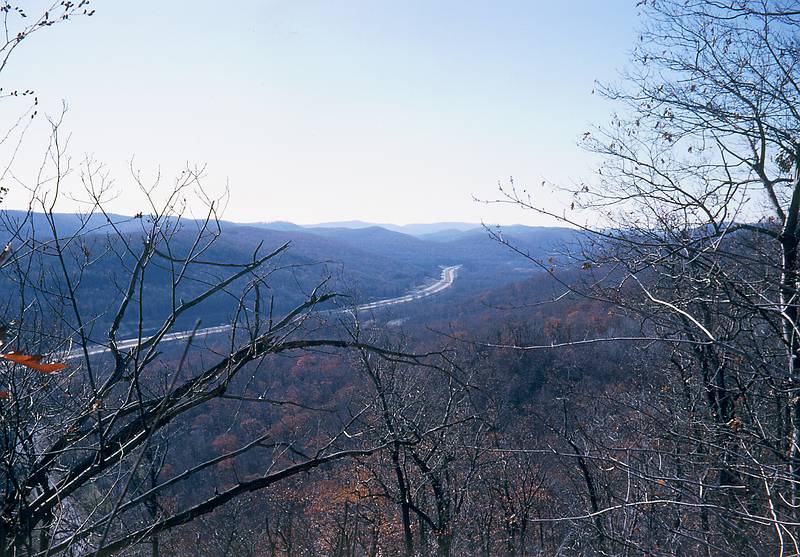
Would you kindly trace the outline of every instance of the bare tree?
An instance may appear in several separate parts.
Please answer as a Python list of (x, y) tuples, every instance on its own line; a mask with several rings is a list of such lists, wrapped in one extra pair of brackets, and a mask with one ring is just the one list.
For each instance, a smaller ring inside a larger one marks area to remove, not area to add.
[[(111, 555), (138, 543), (147, 543), (153, 556), (159, 553), (159, 534), (188, 523), (242, 497), (319, 467), (385, 450), (390, 441), (372, 443), (349, 434), (363, 411), (332, 420), (324, 427), (278, 438), (272, 431), (219, 442), (216, 450), (199, 450), (186, 433), (188, 420), (210, 410), (233, 418), (242, 406), (281, 408), (298, 404), (287, 398), (272, 398), (257, 389), (259, 374), (265, 373), (270, 356), (303, 350), (356, 348), (409, 364), (431, 359), (383, 349), (338, 334), (313, 312), (336, 295), (319, 283), (304, 299), (287, 308), (272, 294), (264, 295), (289, 246), (255, 247), (250, 257), (239, 262), (219, 257), (213, 246), (224, 236), (217, 215), (218, 201), (204, 195), (201, 169), (186, 169), (167, 190), (132, 174), (149, 207), (139, 215), (121, 218), (104, 211), (110, 184), (108, 174), (90, 159), (73, 170), (60, 133), (60, 121), (53, 121), (53, 137), (35, 187), (31, 213), (4, 215), (10, 250), (2, 267), (2, 278), (8, 297), (4, 312), (3, 397), (0, 401), (0, 476), (3, 482), (0, 540), (3, 554), (52, 555), (62, 553)], [(209, 340), (206, 350), (193, 350), (205, 330), (179, 331), (219, 298), (226, 298), (230, 324), (225, 342)], [(87, 202), (85, 213), (68, 218), (55, 212), (70, 179), (80, 179)], [(204, 217), (188, 220), (184, 199), (189, 193), (208, 202)], [(183, 472), (163, 471), (167, 451), (187, 467)], [(183, 339), (182, 349), (171, 348), (174, 339)]]
[[(94, 15), (95, 10), (91, 8), (89, 0), (81, 0), (77, 2), (54, 2), (34, 7), (24, 3), (4, 1), (0, 5), (3, 35), (0, 39), (0, 76), (6, 70), (11, 60), (21, 45), (26, 44), (42, 31), (75, 18)], [(36, 91), (26, 87), (10, 85), (5, 81), (0, 89), (0, 101), (22, 101), (24, 109), (19, 109), (17, 103), (3, 104), (3, 118), (8, 118), (8, 122), (2, 125), (4, 130), (0, 138), (0, 200), (5, 196), (12, 173), (13, 164), (28, 130), (39, 112), (39, 98)]]
[(367, 492), (395, 505), (402, 534), (403, 554), (408, 556), (434, 553), (445, 556), (464, 550), (467, 516), (478, 503), (474, 497), (479, 476), (484, 468), (483, 440), (489, 427), (486, 396), (475, 383), (476, 371), (452, 361), (443, 369), (412, 367), (388, 361), (369, 351), (360, 350), (360, 366), (370, 387), (372, 412), (364, 417), (369, 423), (373, 423), (372, 432), (376, 443), (387, 446), (380, 457), (364, 463), (375, 485)]
[[(635, 375), (641, 371), (638, 398), (607, 405), (607, 409), (634, 408), (624, 438), (637, 453), (618, 452), (620, 440), (605, 439), (596, 428), (580, 458), (600, 459), (609, 464), (595, 482), (607, 493), (581, 515), (584, 521), (605, 520), (606, 538), (594, 548), (613, 553), (627, 547), (668, 554), (670, 544), (691, 553), (724, 554), (798, 553), (798, 491), (800, 487), (800, 402), (798, 387), (798, 252), (800, 237), (800, 94), (798, 83), (800, 13), (793, 2), (762, 0), (738, 2), (656, 0), (639, 2), (646, 21), (629, 70), (620, 84), (601, 87), (601, 92), (622, 105), (609, 126), (586, 132), (581, 142), (604, 159), (595, 182), (579, 183), (569, 208), (554, 217), (586, 232), (585, 242), (570, 254), (584, 273), (584, 281), (562, 281), (566, 291), (611, 303), (637, 322), (639, 331), (626, 339), (638, 343), (644, 357), (630, 366)], [(505, 200), (542, 213), (535, 196), (512, 184), (504, 188)], [(587, 338), (565, 343), (590, 345), (622, 338)], [(613, 524), (648, 523), (626, 532)], [(553, 262), (536, 262), (558, 279)], [(580, 209), (588, 210), (595, 225), (587, 225)]]

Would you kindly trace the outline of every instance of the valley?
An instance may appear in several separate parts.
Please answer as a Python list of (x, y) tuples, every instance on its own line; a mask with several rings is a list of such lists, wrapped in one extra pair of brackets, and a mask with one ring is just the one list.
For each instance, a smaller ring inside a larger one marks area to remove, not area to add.
[[(403, 296), (361, 304), (351, 308), (331, 309), (311, 313), (307, 316), (298, 317), (298, 319), (310, 316), (330, 315), (340, 313), (348, 313), (354, 316), (360, 312), (365, 312), (421, 300), (439, 293), (452, 286), (457, 276), (460, 265), (443, 267), (439, 280), (427, 285), (415, 289)], [(234, 328), (231, 323), (198, 329), (172, 332), (163, 335), (158, 341), (161, 344), (191, 339), (198, 339), (212, 335), (230, 332)], [(110, 352), (111, 347), (98, 345), (89, 347), (87, 350), (77, 349), (69, 352), (62, 358), (67, 361), (88, 356), (93, 356)], [(118, 341), (115, 346), (119, 350), (126, 350), (137, 346), (152, 339), (139, 337)]]

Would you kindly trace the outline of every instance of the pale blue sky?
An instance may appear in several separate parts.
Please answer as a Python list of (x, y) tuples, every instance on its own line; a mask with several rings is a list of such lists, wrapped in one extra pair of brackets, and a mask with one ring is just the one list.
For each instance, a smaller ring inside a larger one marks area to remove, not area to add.
[[(592, 124), (605, 121), (613, 107), (591, 93), (595, 80), (613, 80), (634, 43), (638, 23), (634, 0), (514, 1), (247, 0), (235, 2), (187, 1), (131, 2), (94, 0), (95, 17), (48, 29), (25, 44), (2, 77), (2, 87), (36, 88), (44, 111), (53, 113), (63, 97), (71, 107), (64, 126), (72, 133), (71, 152), (76, 159), (89, 152), (107, 164), (121, 193), (113, 208), (129, 214), (139, 207), (125, 166), (132, 157), (148, 173), (159, 166), (169, 175), (188, 161), (207, 164), (209, 189), (219, 189), (227, 182), (232, 193), (225, 217), (241, 221), (291, 220), (297, 222), (357, 219), (399, 223), (447, 220), (541, 223), (531, 215), (474, 203), (471, 196), (494, 198), (497, 181), (513, 175), (518, 182), (564, 181), (584, 177), (589, 173), (589, 158), (576, 147), (577, 137)], [(44, 122), (40, 122), (26, 141), (17, 168), (17, 176), (30, 182), (35, 159), (41, 154)], [(7, 207), (25, 204), (21, 188), (12, 188)]]

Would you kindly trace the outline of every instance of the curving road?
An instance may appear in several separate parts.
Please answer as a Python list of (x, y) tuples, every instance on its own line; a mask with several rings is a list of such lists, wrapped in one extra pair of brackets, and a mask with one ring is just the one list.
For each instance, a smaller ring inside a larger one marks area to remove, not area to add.
[[(415, 301), (441, 292), (452, 286), (462, 265), (443, 267), (440, 279), (431, 285), (415, 290), (403, 296), (358, 305), (355, 309), (325, 310), (319, 313), (338, 313), (371, 310)], [(195, 339), (215, 334), (227, 332), (231, 329), (231, 324), (198, 329), (194, 334)], [(162, 338), (161, 343), (188, 339), (192, 334), (191, 329), (167, 334)], [(137, 338), (121, 340), (117, 344), (118, 348), (122, 350), (132, 348), (141, 341)], [(88, 355), (94, 355), (109, 352), (109, 347), (98, 345), (88, 349)], [(83, 351), (79, 349), (70, 352), (64, 359), (68, 360), (83, 357)]]
[(367, 310), (380, 308), (409, 302), (429, 296), (440, 292), (452, 286), (457, 274), (457, 272), (461, 265), (446, 267), (442, 270), (441, 277), (438, 281), (426, 287), (414, 291), (406, 295), (400, 297), (382, 300), (357, 306), (356, 310)]

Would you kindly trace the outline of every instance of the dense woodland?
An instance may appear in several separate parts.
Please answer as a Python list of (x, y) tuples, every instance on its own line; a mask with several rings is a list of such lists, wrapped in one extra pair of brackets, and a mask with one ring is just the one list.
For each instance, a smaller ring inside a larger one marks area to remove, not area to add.
[[(603, 161), (595, 176), (576, 185), (563, 212), (547, 212), (535, 188), (508, 181), (495, 201), (554, 219), (560, 226), (437, 230), (408, 234), (379, 227), (298, 227), (284, 223), (241, 225), (224, 220), (198, 169), (189, 167), (171, 183), (149, 184), (134, 171), (130, 180), (148, 202), (139, 215), (106, 213), (109, 178), (91, 158), (71, 169), (62, 118), (50, 118), (52, 138), (29, 211), (6, 210), (0, 218), (6, 249), (0, 256), (0, 337), (0, 555), (84, 555), (420, 556), (425, 555), (800, 555), (800, 303), (800, 6), (789, 0), (642, 0), (642, 32), (622, 81), (597, 90), (620, 106), (608, 125), (584, 132), (580, 142)], [(0, 49), (0, 73), (24, 39), (93, 12), (86, 2), (62, 2), (41, 15), (3, 4), (8, 40)], [(358, 310), (364, 302), (396, 297), (435, 281), (446, 265), (462, 265), (452, 286), (432, 296), (373, 310)], [(69, 183), (87, 204), (84, 214), (59, 214), (56, 201)], [(182, 199), (188, 191), (206, 196), (207, 213), (189, 217)], [(23, 119), (34, 115), (36, 102), (27, 91), (12, 91), (1, 100), (23, 104)], [(221, 323), (232, 327), (211, 336), (196, 331)], [(13, 144), (20, 129), (12, 124), (7, 136)]]

